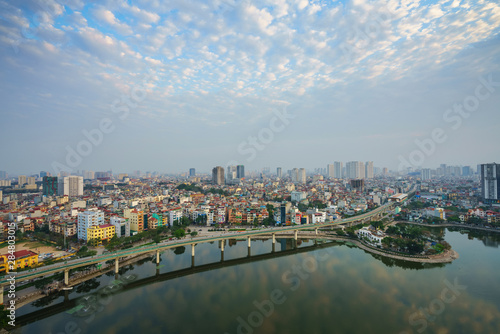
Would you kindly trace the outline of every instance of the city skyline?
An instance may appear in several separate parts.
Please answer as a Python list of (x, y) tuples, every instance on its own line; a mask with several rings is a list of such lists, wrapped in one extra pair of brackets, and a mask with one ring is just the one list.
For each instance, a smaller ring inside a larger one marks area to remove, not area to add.
[(93, 3), (48, 1), (45, 5), (35, 1), (3, 4), (4, 19), (0, 21), (4, 37), (0, 42), (2, 117), (1, 141), (10, 143), (1, 149), (5, 157), (2, 169), (22, 173), (66, 167), (72, 170), (151, 170), (179, 172), (193, 166), (205, 171), (216, 165), (244, 165), (251, 170), (277, 162), (293, 167), (304, 153), (308, 158), (299, 165), (309, 168), (324, 164), (326, 154), (338, 161), (374, 161), (393, 170), (404, 169), (406, 165), (429, 167), (445, 161), (458, 166), (489, 162), (500, 138), (497, 130), (500, 80), (499, 5), (493, 1), (387, 4), (360, 0), (326, 3), (302, 1), (222, 2), (207, 4), (198, 1), (142, 4), (108, 1)]

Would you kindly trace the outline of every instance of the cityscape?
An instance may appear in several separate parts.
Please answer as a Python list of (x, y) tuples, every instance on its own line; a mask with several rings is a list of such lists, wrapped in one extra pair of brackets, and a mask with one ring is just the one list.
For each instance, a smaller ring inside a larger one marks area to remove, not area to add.
[(397, 1), (352, 0), (146, 1), (0, 0), (0, 51), (1, 85), (0, 236), (0, 334), (103, 333), (217, 333), (222, 334), (385, 333), (500, 333), (500, 134), (500, 41), (500, 5), (494, 0)]

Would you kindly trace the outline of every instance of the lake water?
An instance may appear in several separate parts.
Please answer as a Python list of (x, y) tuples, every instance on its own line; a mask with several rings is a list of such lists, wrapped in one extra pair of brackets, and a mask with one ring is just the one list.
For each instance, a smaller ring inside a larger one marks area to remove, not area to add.
[[(315, 248), (312, 240), (299, 242), (298, 249), (303, 250), (310, 246), (312, 250), (288, 254), (282, 250), (295, 248), (292, 240), (277, 240), (275, 255), (286, 255), (244, 263), (237, 263), (196, 273), (181, 272), (178, 277), (170, 277), (163, 274), (191, 266), (191, 249), (187, 247), (183, 254), (176, 254), (171, 250), (163, 252), (159, 270), (161, 281), (145, 280), (156, 275), (157, 267), (153, 257), (135, 265), (119, 277), (119, 284), (111, 273), (90, 281), (69, 293), (70, 307), (54, 310), (50, 315), (15, 330), (15, 333), (196, 333), (364, 333), (500, 333), (500, 267), (499, 236), (487, 236), (483, 233), (474, 232), (476, 237), (437, 228), (432, 233), (441, 233), (461, 257), (450, 264), (438, 265), (413, 263), (383, 258), (341, 243), (332, 243)], [(216, 243), (196, 245), (196, 266), (220, 261), (220, 247)], [(47, 311), (65, 299), (59, 296), (20, 308), (17, 314), (19, 319), (29, 313)], [(224, 261), (247, 257), (247, 242), (242, 241), (231, 246), (225, 244)], [(271, 240), (254, 240), (252, 244), (252, 255), (270, 253), (272, 246)]]

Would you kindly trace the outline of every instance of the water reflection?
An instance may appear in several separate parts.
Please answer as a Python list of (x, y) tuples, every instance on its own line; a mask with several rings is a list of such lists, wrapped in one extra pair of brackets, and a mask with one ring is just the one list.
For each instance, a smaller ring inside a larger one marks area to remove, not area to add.
[[(250, 316), (259, 310), (256, 305), (270, 299), (273, 290), (281, 290), (285, 301), (281, 304), (275, 304), (270, 316), (264, 315), (261, 325), (251, 328), (254, 333), (398, 333), (402, 332), (415, 333), (426, 325), (422, 332), (431, 333), (498, 333), (500, 326), (500, 273), (490, 268), (498, 268), (500, 261), (496, 249), (484, 246), (480, 240), (469, 240), (458, 232), (432, 231), (437, 236), (443, 236), (460, 254), (460, 258), (449, 265), (423, 264), (390, 259), (336, 242), (314, 247), (314, 240), (304, 241), (299, 245), (294, 245), (294, 239), (277, 240), (276, 253), (248, 262), (246, 241), (236, 242), (225, 248), (226, 262), (235, 261), (233, 266), (220, 263), (220, 250), (216, 245), (204, 244), (196, 245), (196, 262), (201, 266), (216, 262), (211, 270), (182, 275), (182, 271), (190, 272), (191, 252), (176, 255), (173, 250), (163, 252), (160, 271), (158, 275), (155, 260), (135, 265), (131, 271), (137, 276), (135, 280), (127, 283), (102, 309), (91, 318), (80, 318), (63, 310), (15, 331), (23, 333), (63, 333), (68, 323), (74, 322), (81, 333), (238, 333), (239, 318), (248, 323)], [(447, 281), (455, 281), (468, 287), (451, 303), (446, 303), (444, 311), (430, 319), (415, 313), (430, 306), (434, 300), (439, 299)], [(256, 240), (252, 242), (252, 255), (270, 254), (273, 242)], [(114, 277), (100, 276), (101, 289), (113, 282)], [(83, 297), (79, 292), (73, 291), (69, 294), (73, 300)], [(175, 270), (179, 272), (168, 279), (168, 273)], [(55, 302), (64, 301), (62, 295)]]

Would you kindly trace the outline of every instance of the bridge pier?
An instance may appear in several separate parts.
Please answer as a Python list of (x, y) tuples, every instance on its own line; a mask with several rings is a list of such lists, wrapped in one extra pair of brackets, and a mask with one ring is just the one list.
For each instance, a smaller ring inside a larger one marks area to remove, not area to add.
[(248, 257), (252, 256), (251, 255), (251, 239), (252, 238), (248, 237)]
[(65, 269), (67, 270), (64, 270), (64, 282), (65, 286), (68, 286), (69, 284), (69, 270)]
[(2, 284), (0, 287), (0, 305), (3, 305), (4, 303), (3, 297), (4, 295), (4, 287)]
[(272, 246), (272, 253), (276, 252), (275, 251), (275, 245), (277, 244), (273, 243)]
[(191, 267), (194, 267), (195, 265), (195, 244), (190, 245), (192, 246), (192, 252)]
[(274, 245), (276, 242), (275, 233), (273, 233), (272, 236), (272, 241)]
[(318, 235), (318, 228), (315, 228), (315, 234)]
[(69, 301), (69, 290), (65, 290), (64, 293), (64, 300), (65, 302)]
[(159, 250), (156, 250), (156, 264), (158, 265), (160, 262), (160, 254)]
[(224, 261), (224, 250), (225, 240), (223, 240), (225, 239), (221, 240), (221, 262)]
[(118, 274), (119, 272), (119, 258), (116, 258), (115, 261), (115, 274)]
[(298, 237), (298, 231), (296, 230), (295, 229), (294, 236), (295, 241), (297, 241)]

